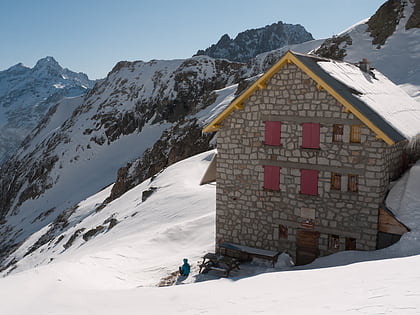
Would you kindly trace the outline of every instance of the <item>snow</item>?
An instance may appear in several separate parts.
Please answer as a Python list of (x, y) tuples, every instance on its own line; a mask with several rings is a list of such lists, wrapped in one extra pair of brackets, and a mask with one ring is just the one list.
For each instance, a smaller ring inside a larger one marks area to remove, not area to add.
[[(400, 242), (386, 249), (370, 252), (347, 251), (320, 258), (308, 266), (291, 267), (286, 263), (278, 263), (274, 269), (258, 262), (241, 265), (241, 271), (234, 271), (231, 278), (223, 278), (215, 271), (206, 275), (198, 274), (198, 262), (204, 254), (214, 250), (215, 196), (215, 185), (198, 185), (214, 151), (209, 151), (170, 166), (153, 179), (147, 180), (98, 212), (93, 211), (109, 193), (110, 187), (83, 201), (69, 219), (69, 227), (60, 234), (65, 237), (58, 243), (57, 238), (19, 261), (17, 268), (0, 281), (0, 292), (2, 296), (2, 313), (10, 315), (25, 314), (148, 314), (251, 314), (255, 313), (276, 314), (283, 312), (290, 314), (418, 314), (420, 309), (420, 275), (418, 267), (420, 263), (420, 246), (419, 241), (420, 219), (417, 213), (420, 205), (419, 199), (402, 197), (417, 193), (420, 180), (420, 161), (408, 174), (409, 182), (403, 177), (390, 192), (391, 201), (403, 199), (401, 213), (405, 211), (413, 231), (404, 235)], [(77, 229), (84, 228), (88, 230), (99, 225), (111, 215), (120, 221), (113, 229), (97, 235), (86, 243), (80, 236), (67, 251), (62, 246)], [(186, 256), (192, 265), (192, 272), (187, 279), (173, 279), (177, 285), (159, 288), (157, 284), (178, 268)], [(145, 201), (141, 200), (142, 192), (156, 186), (156, 191)], [(21, 248), (21, 253), (25, 252), (37, 238), (27, 240)], [(287, 261), (287, 255), (282, 255), (280, 260)]]
[(388, 195), (386, 201), (387, 205), (400, 221), (405, 222), (410, 229), (415, 229), (419, 227), (417, 225), (420, 220), (420, 186), (419, 182), (420, 176), (420, 161), (418, 161), (409, 171), (405, 173), (403, 177), (396, 183)]
[[(346, 52), (345, 61), (352, 63), (360, 62), (362, 58), (366, 58), (372, 63), (371, 65), (393, 81), (395, 83), (399, 85), (411, 84), (417, 86), (416, 93), (420, 92), (420, 49), (419, 44), (420, 32), (420, 28), (415, 28), (406, 30), (405, 25), (413, 10), (414, 3), (411, 1), (403, 0), (406, 4), (402, 18), (397, 26), (396, 31), (386, 40), (385, 44), (380, 47), (372, 44), (372, 38), (367, 30), (368, 24), (361, 22), (341, 33), (340, 35), (348, 34), (352, 39), (352, 44), (346, 48)], [(408, 89), (407, 91), (411, 96), (415, 96)]]
[(341, 82), (362, 94), (353, 94), (376, 112), (404, 136), (409, 140), (420, 134), (420, 106), (418, 102), (411, 97), (382, 74), (376, 70), (372, 70), (372, 75), (361, 70), (358, 66), (349, 63), (334, 61), (332, 60), (318, 63), (322, 69)]

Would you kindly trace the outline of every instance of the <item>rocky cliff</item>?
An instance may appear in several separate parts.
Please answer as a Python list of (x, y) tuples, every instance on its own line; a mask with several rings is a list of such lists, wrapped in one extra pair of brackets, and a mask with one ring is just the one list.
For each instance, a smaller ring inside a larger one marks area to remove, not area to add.
[(4, 71), (0, 71), (0, 163), (10, 157), (15, 151), (22, 141), (44, 116), (51, 106), (55, 104), (65, 97), (72, 97), (84, 94), (94, 85), (95, 81), (90, 80), (84, 73), (76, 73), (67, 69), (63, 69), (53, 57), (46, 57), (39, 60), (33, 68), (18, 64)]
[(312, 35), (301, 25), (296, 25), (288, 24), (281, 22), (271, 24), (259, 29), (252, 29), (238, 34), (234, 39), (230, 38), (227, 34), (223, 35), (217, 43), (204, 50), (199, 50), (196, 55), (206, 55), (215, 58), (227, 59), (232, 61), (243, 62), (247, 62), (258, 55), (265, 52), (281, 48), (285, 46), (291, 45), (313, 40)]

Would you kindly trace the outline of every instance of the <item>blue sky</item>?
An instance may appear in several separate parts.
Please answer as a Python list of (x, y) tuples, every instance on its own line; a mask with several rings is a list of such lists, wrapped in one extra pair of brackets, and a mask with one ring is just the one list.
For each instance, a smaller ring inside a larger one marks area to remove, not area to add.
[(32, 68), (38, 59), (52, 55), (61, 65), (74, 71), (86, 72), (92, 79), (103, 78), (119, 60), (142, 60), (187, 58), (193, 55), (197, 50), (206, 48), (217, 41), (225, 32), (234, 38), (239, 32), (252, 28), (257, 28), (280, 21), (287, 23), (303, 25), (316, 39), (329, 37), (370, 16), (383, 4), (386, 0), (295, 0), (291, 1), (279, 0), (250, 1), (246, 0), (155, 0), (151, 1), (135, 0), (6, 0), (0, 2), (0, 71), (20, 62)]

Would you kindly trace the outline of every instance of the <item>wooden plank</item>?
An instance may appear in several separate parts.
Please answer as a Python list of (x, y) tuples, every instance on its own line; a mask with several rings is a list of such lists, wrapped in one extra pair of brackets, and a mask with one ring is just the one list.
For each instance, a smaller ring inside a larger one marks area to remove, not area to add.
[(401, 235), (407, 232), (408, 232), (408, 228), (400, 222), (388, 212), (381, 208), (379, 208), (379, 212), (378, 229), (381, 232), (394, 234)]
[(319, 250), (318, 245), (320, 233), (318, 232), (298, 229), (296, 235), (296, 265), (303, 265), (307, 264), (311, 262), (319, 256)]

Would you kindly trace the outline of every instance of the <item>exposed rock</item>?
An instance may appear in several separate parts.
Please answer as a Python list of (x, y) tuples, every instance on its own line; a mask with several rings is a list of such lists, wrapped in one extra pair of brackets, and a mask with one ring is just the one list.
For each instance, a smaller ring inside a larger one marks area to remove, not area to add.
[(230, 38), (228, 34), (223, 35), (217, 43), (204, 50), (199, 50), (196, 55), (206, 55), (214, 58), (225, 59), (240, 62), (247, 62), (259, 54), (280, 48), (284, 46), (301, 43), (306, 41), (313, 40), (312, 35), (306, 31), (304, 27), (298, 24), (297, 25), (287, 24), (280, 21), (280, 22), (269, 25), (262, 28), (249, 30), (240, 33), (233, 39)]
[(368, 25), (368, 30), (373, 38), (372, 43), (379, 46), (385, 44), (386, 40), (390, 36), (394, 33), (399, 22), (403, 15), (404, 7), (402, 0), (389, 0), (380, 7), (375, 14), (371, 17), (367, 23)]
[(190, 120), (192, 121), (179, 123), (175, 125), (170, 129), (164, 132), (162, 136), (154, 145), (151, 149), (147, 150), (141, 158), (130, 163), (118, 171), (116, 185), (113, 186), (110, 196), (105, 202), (109, 202), (119, 197), (127, 191), (148, 178), (153, 176), (164, 168), (174, 163), (201, 152), (203, 152), (212, 148), (210, 142), (213, 136), (212, 134), (202, 134), (202, 126), (194, 119)]
[(324, 41), (320, 48), (315, 51), (315, 54), (327, 58), (339, 60), (342, 60), (347, 56), (346, 49), (348, 46), (352, 45), (352, 39), (347, 33), (346, 35), (333, 37)]
[(414, 11), (412, 15), (410, 17), (406, 24), (406, 29), (419, 28), (420, 28), (420, 0), (411, 0), (414, 1)]
[(63, 246), (66, 250), (67, 249), (72, 246), (73, 243), (78, 236), (80, 236), (80, 235), (85, 229), (86, 228), (83, 228), (76, 230), (74, 233), (69, 239)]
[(0, 117), (2, 122), (0, 125), (0, 164), (12, 156), (26, 136), (30, 134), (31, 130), (41, 121), (50, 108), (65, 97), (72, 97), (85, 94), (94, 85), (96, 81), (90, 80), (85, 74), (73, 72), (67, 69), (63, 69), (53, 57), (46, 57), (39, 60), (33, 68), (25, 66), (20, 63), (4, 71), (0, 71)]
[(157, 187), (150, 187), (149, 189), (142, 192), (142, 202), (146, 201), (157, 189)]
[(95, 228), (90, 230), (87, 232), (83, 234), (83, 240), (87, 241), (91, 239), (91, 238), (95, 236), (99, 233), (103, 231), (105, 228), (104, 226), (100, 225)]

